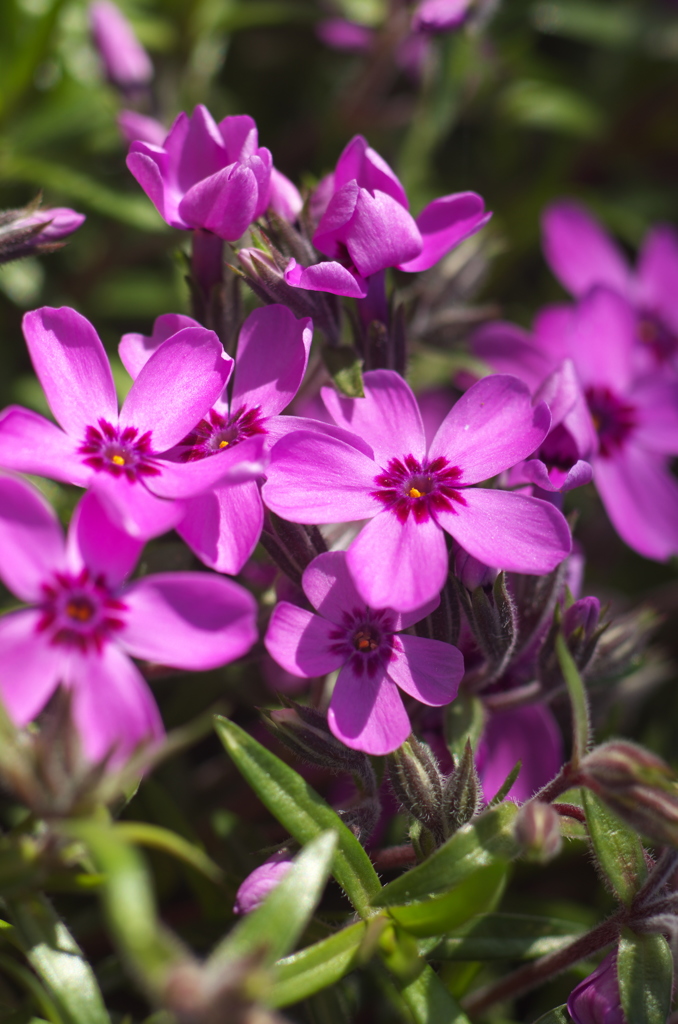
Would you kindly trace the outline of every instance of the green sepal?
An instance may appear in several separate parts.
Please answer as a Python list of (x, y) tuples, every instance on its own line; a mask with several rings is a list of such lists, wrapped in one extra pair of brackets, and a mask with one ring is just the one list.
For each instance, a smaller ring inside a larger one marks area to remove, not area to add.
[(566, 683), (570, 701), (572, 715), (573, 735), (573, 746), (571, 762), (573, 768), (578, 767), (589, 747), (591, 732), (588, 703), (586, 692), (582, 679), (562, 633), (558, 633), (555, 639), (555, 648), (559, 664)]
[(625, 928), (620, 941), (617, 956), (617, 969), (622, 1007), (627, 1020), (633, 1024), (665, 1024), (671, 1010), (673, 973), (673, 962), (668, 942), (661, 934), (636, 934)]
[(635, 895), (647, 877), (647, 869), (642, 844), (637, 834), (608, 809), (595, 795), (583, 787), (581, 791), (588, 829), (596, 860), (603, 875), (619, 898), (625, 905), (630, 906)]
[(494, 909), (501, 897), (506, 883), (507, 867), (506, 863), (498, 862), (478, 870), (452, 891), (441, 896), (400, 907), (389, 907), (389, 913), (400, 926), (418, 937), (441, 935), (458, 928), (471, 918)]

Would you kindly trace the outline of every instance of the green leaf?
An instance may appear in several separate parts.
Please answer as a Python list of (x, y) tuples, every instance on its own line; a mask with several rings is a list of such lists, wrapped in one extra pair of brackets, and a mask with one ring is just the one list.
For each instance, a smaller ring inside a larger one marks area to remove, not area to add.
[(671, 1009), (672, 995), (673, 963), (669, 945), (663, 936), (656, 934), (637, 935), (625, 929), (619, 944), (617, 964), (621, 1001), (626, 1019), (634, 1024), (665, 1024)]
[(520, 759), (514, 766), (509, 773), (497, 792), (492, 798), (488, 805), (489, 807), (493, 807), (501, 803), (508, 794), (520, 773), (522, 766), (522, 762)]
[(323, 351), (323, 356), (327, 369), (339, 391), (345, 396), (354, 398), (359, 397), (365, 397), (362, 374), (362, 362), (353, 348), (348, 346), (336, 348), (330, 348), (326, 346)]
[(585, 811), (588, 830), (598, 864), (603, 874), (620, 900), (628, 906), (647, 877), (647, 869), (642, 844), (637, 834), (608, 809), (595, 795), (582, 787), (582, 800)]
[(477, 871), (449, 893), (423, 902), (419, 902), (400, 907), (389, 907), (389, 913), (404, 929), (419, 937), (443, 934), (459, 927), (472, 917), (492, 910), (498, 903), (505, 887), (507, 868), (505, 863), (496, 863)]
[(485, 716), (482, 703), (479, 698), (466, 694), (461, 694), (445, 708), (444, 726), (446, 743), (450, 752), (457, 760), (463, 756), (467, 739), (470, 740), (472, 748), (476, 751), (481, 732), (484, 726)]
[(309, 843), (295, 859), (291, 868), (255, 911), (246, 916), (226, 938), (215, 948), (208, 961), (209, 966), (226, 959), (240, 959), (262, 949), (266, 950), (265, 963), (271, 964), (294, 948), (312, 916), (319, 901), (330, 873), (331, 863), (337, 849), (337, 834), (328, 830)]
[(169, 829), (143, 822), (123, 821), (115, 825), (115, 831), (126, 841), (160, 850), (190, 865), (216, 884), (221, 882), (223, 874), (218, 865), (201, 849)]
[(573, 748), (571, 762), (573, 768), (577, 768), (588, 749), (591, 732), (587, 697), (583, 682), (563, 636), (560, 632), (555, 638), (555, 647), (560, 667), (566, 682), (571, 706), (573, 725)]
[(400, 993), (416, 1024), (471, 1024), (459, 1005), (430, 966), (426, 965), (423, 971), (412, 982), (400, 989)]
[(321, 941), (298, 952), (278, 962), (275, 967), (275, 981), (266, 1002), (274, 1007), (281, 1008), (296, 1003), (337, 982), (362, 961), (361, 948), (367, 929), (366, 922), (358, 922)]
[(232, 1), (222, 4), (225, 9), (217, 21), (215, 27), (230, 32), (252, 28), (289, 23), (310, 22), (317, 20), (318, 14), (308, 5), (277, 0), (241, 0), (240, 4)]
[(507, 803), (495, 809), (486, 812), (457, 832), (424, 862), (387, 885), (373, 901), (376, 906), (391, 906), (423, 898), (430, 894), (437, 893), (457, 885), (480, 868), (502, 861), (508, 861), (516, 857), (521, 849), (513, 834), (513, 821), (517, 813), (516, 804)]
[(222, 742), (238, 768), (262, 802), (279, 822), (303, 845), (328, 829), (336, 830), (338, 837), (338, 847), (333, 862), (332, 873), (362, 917), (369, 916), (376, 897), (381, 891), (379, 879), (369, 858), (356, 838), (327, 803), (313, 790), (301, 776), (235, 724), (217, 715), (215, 727)]
[(584, 930), (580, 924), (555, 918), (513, 914), (489, 913), (470, 921), (429, 950), (428, 956), (433, 959), (471, 961), (475, 960), (534, 959), (555, 951), (567, 945), (579, 936)]
[(571, 1024), (571, 1019), (568, 1013), (566, 1003), (549, 1011), (538, 1019), (534, 1024)]
[(571, 89), (548, 81), (532, 79), (523, 79), (512, 83), (502, 94), (500, 106), (503, 114), (515, 123), (531, 128), (549, 130), (560, 134), (589, 137), (599, 133), (602, 127), (602, 114), (586, 96)]
[(65, 1022), (69, 1024), (110, 1024), (110, 1019), (92, 969), (65, 925), (58, 917), (44, 896), (37, 895), (26, 898), (6, 901), (14, 925), (15, 937), (58, 1008)]
[(592, 3), (587, 0), (583, 3), (572, 0), (549, 0), (535, 4), (532, 13), (532, 19), (536, 28), (543, 33), (579, 40), (594, 45), (615, 48), (625, 47), (639, 41), (641, 26), (640, 9), (634, 9), (626, 4)]
[(32, 971), (8, 956), (0, 953), (0, 971), (11, 978), (30, 994), (39, 1009), (51, 1024), (68, 1024), (67, 1020), (62, 1016), (59, 1010), (43, 986)]

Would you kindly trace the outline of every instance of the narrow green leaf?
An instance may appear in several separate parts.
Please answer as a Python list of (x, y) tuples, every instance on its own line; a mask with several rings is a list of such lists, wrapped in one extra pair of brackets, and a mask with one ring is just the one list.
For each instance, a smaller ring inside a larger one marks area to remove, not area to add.
[(444, 726), (446, 743), (451, 754), (459, 760), (463, 755), (467, 739), (470, 740), (472, 748), (476, 751), (481, 732), (484, 726), (485, 715), (482, 703), (478, 697), (460, 693), (444, 710)]
[(262, 802), (279, 822), (302, 844), (306, 844), (328, 828), (337, 832), (338, 846), (331, 871), (361, 916), (368, 916), (381, 889), (380, 882), (372, 864), (360, 843), (332, 809), (307, 783), (301, 776), (235, 724), (217, 715), (215, 727), (222, 742), (238, 768)]
[(555, 951), (567, 945), (579, 936), (585, 930), (578, 923), (554, 918), (514, 914), (489, 913), (473, 919), (446, 936), (439, 944), (431, 948), (427, 954), (431, 959), (472, 961), (477, 960), (534, 959)]
[(281, 1008), (296, 1003), (337, 982), (362, 961), (360, 954), (367, 927), (366, 922), (359, 922), (280, 961), (275, 966), (275, 982), (266, 1002), (274, 1007)]
[(572, 711), (573, 731), (573, 748), (571, 761), (574, 768), (578, 766), (588, 749), (590, 738), (590, 724), (587, 698), (583, 682), (568, 648), (563, 635), (559, 633), (555, 641), (555, 647), (560, 667), (566, 682)]
[(566, 1004), (562, 1004), (541, 1016), (533, 1024), (571, 1024), (571, 1019), (567, 1011)]
[(454, 887), (480, 868), (502, 861), (506, 862), (516, 857), (520, 852), (520, 847), (513, 834), (513, 821), (518, 809), (513, 803), (506, 803), (495, 809), (486, 812), (457, 832), (424, 862), (387, 885), (373, 901), (377, 906), (392, 906), (419, 899)]
[(335, 831), (326, 831), (309, 843), (295, 859), (292, 867), (256, 910), (245, 917), (215, 949), (209, 958), (208, 965), (227, 959), (239, 959), (259, 950), (266, 949), (265, 963), (271, 964), (293, 949), (311, 918), (320, 899), (330, 873), (331, 865), (337, 846), (337, 837)]
[(39, 1009), (51, 1024), (68, 1024), (44, 987), (32, 971), (12, 958), (0, 953), (0, 971), (11, 978), (30, 994)]
[(619, 944), (617, 964), (621, 1001), (626, 1019), (634, 1024), (665, 1024), (671, 1009), (672, 997), (673, 963), (669, 945), (663, 935), (653, 934), (637, 935), (625, 929)]
[(92, 969), (65, 925), (58, 917), (44, 896), (36, 895), (25, 898), (6, 901), (14, 926), (14, 935), (26, 955), (28, 960), (40, 978), (68, 1024), (110, 1024), (110, 1019)]
[(171, 830), (143, 822), (123, 821), (115, 825), (116, 832), (129, 842), (161, 850), (178, 859), (182, 860), (217, 884), (221, 882), (223, 874), (218, 865), (201, 849)]
[(471, 1024), (459, 1005), (430, 966), (426, 965), (423, 971), (408, 985), (400, 989), (400, 993), (416, 1024)]
[(522, 761), (519, 760), (510, 771), (505, 780), (497, 792), (491, 800), (488, 806), (493, 807), (501, 803), (510, 791), (520, 772), (522, 767)]
[(505, 863), (498, 862), (475, 872), (459, 886), (442, 896), (400, 907), (389, 907), (389, 914), (406, 930), (419, 937), (443, 934), (459, 927), (471, 918), (494, 909), (502, 895), (505, 886), (507, 867)]
[(588, 831), (599, 867), (620, 900), (628, 906), (647, 877), (647, 869), (642, 844), (637, 834), (608, 809), (595, 795), (582, 787), (582, 800), (586, 815)]

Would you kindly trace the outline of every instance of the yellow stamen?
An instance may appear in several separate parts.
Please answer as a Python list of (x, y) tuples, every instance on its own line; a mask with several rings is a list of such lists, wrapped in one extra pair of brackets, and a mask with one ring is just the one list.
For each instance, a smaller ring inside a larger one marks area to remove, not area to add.
[(358, 643), (358, 650), (368, 650), (371, 645), (370, 640), (366, 639), (361, 639)]
[(408, 492), (408, 496), (412, 498), (418, 498), (423, 497), (423, 492), (421, 492), (417, 489), (412, 486)]
[(115, 464), (119, 466), (125, 466), (125, 459), (122, 455), (116, 454), (111, 457), (111, 461)]
[(229, 442), (225, 440), (222, 440), (219, 444), (219, 448), (222, 449), (228, 446)]

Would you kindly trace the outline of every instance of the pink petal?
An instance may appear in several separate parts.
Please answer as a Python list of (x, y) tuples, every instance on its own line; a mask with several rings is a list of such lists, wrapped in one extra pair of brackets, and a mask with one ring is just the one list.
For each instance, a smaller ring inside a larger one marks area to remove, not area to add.
[(324, 387), (321, 392), (324, 404), (338, 425), (360, 436), (373, 448), (376, 460), (384, 469), (391, 457), (402, 457), (410, 453), (420, 461), (425, 455), (425, 436), (423, 423), (415, 396), (406, 381), (398, 374), (390, 370), (374, 370), (363, 374), (365, 398), (347, 398), (340, 396), (334, 388)]
[(456, 403), (440, 427), (430, 447), (429, 458), (445, 457), (450, 465), (459, 467), (461, 471), (460, 484), (471, 484), (488, 479), (532, 454), (547, 435), (551, 420), (548, 408), (543, 402), (533, 407), (529, 390), (525, 384), (512, 376), (496, 375), (479, 380)]
[(131, 145), (130, 151), (126, 159), (126, 166), (166, 222), (176, 228), (185, 229), (189, 226), (181, 219), (177, 211), (178, 203), (181, 196), (166, 186), (165, 176), (167, 172), (168, 157), (163, 148), (136, 140)]
[(345, 147), (337, 162), (334, 178), (334, 188), (338, 190), (354, 179), (358, 185), (371, 191), (379, 190), (389, 195), (403, 207), (408, 210), (408, 202), (406, 194), (398, 178), (386, 162), (367, 142), (363, 136), (356, 135)]
[(42, 634), (38, 633), (38, 625), (43, 615), (37, 608), (0, 615), (0, 660), (2, 664), (0, 675), (0, 697), (12, 721), (20, 728), (33, 719), (47, 702), (62, 677), (63, 663), (63, 650), (50, 644)]
[(179, 215), (193, 227), (200, 227), (211, 231), (219, 237), (233, 242), (241, 237), (255, 218), (259, 192), (257, 180), (252, 170), (244, 165), (237, 164), (225, 168), (193, 185), (179, 204)]
[(670, 472), (666, 459), (649, 453), (634, 445), (628, 444), (614, 459), (597, 458), (594, 465), (594, 480), (606, 510), (617, 532), (628, 545), (646, 557), (662, 562), (678, 552), (678, 483)]
[(440, 523), (468, 552), (484, 564), (520, 573), (540, 575), (550, 572), (569, 554), (571, 547), (570, 529), (562, 515), (551, 503), (518, 493), (478, 488), (468, 488), (463, 491), (466, 506), (456, 506), (458, 513), (438, 512), (437, 516)]
[(475, 354), (489, 365), (495, 373), (513, 375), (524, 381), (533, 392), (553, 369), (553, 364), (549, 354), (543, 352), (537, 342), (530, 333), (511, 323), (498, 321), (483, 325), (473, 334), (472, 343)]
[(443, 532), (433, 519), (417, 524), (411, 514), (403, 525), (391, 511), (383, 511), (365, 526), (348, 550), (348, 566), (359, 592), (370, 607), (375, 609), (392, 608), (403, 613), (414, 610), (437, 597), (446, 579), (448, 567), (448, 556)]
[[(318, 418), (309, 418), (305, 416), (286, 415), (269, 417), (266, 421), (266, 444), (270, 449), (279, 440), (294, 432), (303, 431), (321, 434), (342, 441), (366, 455), (370, 460), (374, 462), (374, 453), (372, 448), (367, 442), (352, 431), (343, 429), (330, 421), (330, 417), (318, 393), (317, 400), (320, 407), (318, 411)], [(321, 415), (326, 417), (326, 421), (320, 418)]]
[(345, 612), (358, 608), (363, 608), (365, 604), (357, 589), (348, 569), (346, 551), (334, 551), (321, 554), (314, 559), (304, 572), (302, 580), (302, 586), (309, 601), (323, 617), (338, 625), (343, 625)]
[(24, 315), (23, 330), (34, 367), (55, 418), (67, 433), (75, 438), (83, 439), (86, 427), (102, 417), (114, 424), (117, 418), (117, 399), (109, 362), (100, 339), (90, 322), (74, 310), (67, 307), (56, 309), (44, 307)]
[(347, 746), (376, 755), (387, 754), (398, 748), (407, 738), (412, 728), (397, 687), (386, 675), (373, 679), (355, 676), (349, 664), (339, 674), (333, 693), (328, 713), (328, 723), (333, 734)]
[(678, 235), (674, 229), (668, 225), (658, 225), (649, 231), (642, 245), (638, 261), (638, 277), (636, 299), (644, 310), (660, 314), (668, 323), (674, 331), (678, 331)]
[(170, 498), (190, 498), (210, 490), (219, 484), (228, 485), (237, 484), (260, 477), (263, 473), (262, 451), (264, 442), (263, 435), (255, 436), (236, 445), (232, 448), (217, 452), (203, 459), (187, 462), (161, 461), (162, 471), (160, 476), (149, 478), (149, 489), (159, 497)]
[(509, 794), (514, 801), (523, 802), (531, 797), (557, 774), (564, 761), (563, 742), (560, 730), (549, 708), (544, 705), (532, 705), (491, 714), (487, 723), (477, 752), (477, 763), (483, 786), (484, 797), (488, 802), (494, 796), (518, 761), (523, 761), (520, 773)]
[(460, 651), (450, 643), (402, 634), (397, 638), (403, 653), (388, 663), (387, 670), (390, 677), (398, 686), (408, 694), (423, 703), (432, 706), (440, 706), (450, 703), (457, 695), (459, 685), (464, 674), (464, 660)]
[(271, 171), (269, 204), (272, 210), (280, 217), (290, 223), (295, 222), (303, 206), (303, 200), (296, 186), (282, 173), (273, 167)]
[(182, 502), (161, 498), (152, 493), (141, 483), (137, 481), (131, 483), (124, 477), (117, 478), (107, 473), (98, 473), (92, 481), (92, 488), (100, 499), (112, 521), (133, 537), (144, 541), (166, 532), (174, 527), (183, 517), (184, 509)]
[(630, 290), (630, 273), (627, 262), (621, 250), (609, 235), (581, 204), (565, 199), (556, 202), (547, 207), (542, 216), (542, 231), (544, 254), (553, 272), (567, 290), (578, 297), (585, 295), (594, 285), (603, 284), (624, 294)]
[(63, 532), (54, 510), (37, 490), (24, 481), (10, 476), (0, 475), (0, 577), (11, 592), (23, 601), (30, 602), (42, 601), (43, 595), (41, 585), (57, 570), (64, 569), (65, 549)]
[(125, 139), (130, 143), (137, 141), (147, 142), (157, 147), (162, 147), (167, 135), (167, 128), (157, 120), (132, 110), (121, 110), (118, 114), (116, 119), (119, 130)]
[(650, 451), (666, 454), (678, 454), (678, 383), (674, 380), (664, 380), (658, 377), (651, 377), (641, 381), (632, 391), (629, 397), (636, 408), (639, 421), (634, 433), (634, 441)]
[(166, 341), (152, 356), (140, 372), (127, 397), (120, 414), (120, 426), (134, 426), (141, 434), (152, 431), (152, 447), (155, 452), (163, 452), (179, 442), (193, 429), (218, 398), (230, 373), (230, 362), (224, 354), (222, 346), (214, 332), (198, 326), (183, 329)]
[(91, 490), (82, 497), (74, 512), (69, 529), (69, 543), (81, 565), (87, 567), (93, 577), (103, 576), (109, 588), (116, 588), (133, 570), (143, 549), (143, 541), (133, 537), (113, 522), (95, 491)]
[(300, 431), (282, 438), (271, 451), (271, 463), (267, 471), (267, 481), (262, 490), (263, 502), (276, 513), (293, 522), (312, 523), (347, 522), (372, 517), (382, 506), (371, 494), (379, 468), (373, 461), (353, 447), (330, 436), (308, 431)]
[(325, 675), (340, 668), (346, 658), (343, 654), (331, 651), (336, 640), (332, 635), (337, 631), (331, 622), (295, 605), (282, 601), (277, 604), (271, 617), (264, 641), (266, 648), (275, 661), (292, 674), (306, 678)]
[(6, 408), (0, 416), (0, 466), (42, 476), (85, 487), (94, 473), (76, 453), (77, 445), (72, 438), (44, 417), (30, 410), (15, 406)]
[(549, 358), (552, 367), (568, 357), (570, 349), (570, 338), (576, 307), (569, 304), (555, 304), (541, 308), (535, 317), (533, 324), (533, 332), (536, 346)]
[(345, 245), (356, 269), (361, 276), (367, 277), (385, 268), (399, 265), (418, 256), (422, 249), (422, 238), (416, 223), (407, 210), (396, 200), (381, 191), (375, 191), (373, 195), (365, 189), (359, 189), (354, 215), (349, 225), (337, 234), (337, 239)]
[(367, 283), (361, 278), (336, 262), (324, 262), (308, 267), (302, 267), (292, 257), (287, 266), (284, 276), (285, 282), (291, 286), (307, 290), (326, 292), (333, 294), (357, 298), (364, 298), (367, 294)]
[(475, 233), (488, 223), (492, 214), (484, 211), (484, 203), (481, 197), (471, 191), (437, 198), (426, 206), (415, 220), (423, 241), (423, 248), (420, 254), (406, 262), (400, 264), (398, 269), (409, 272), (415, 272), (427, 270), (435, 264), (464, 239)]
[[(185, 194), (197, 183), (215, 174), (231, 162), (219, 130), (210, 113), (204, 105), (198, 104), (190, 118), (186, 119), (185, 126), (175, 122), (166, 141), (165, 146), (175, 162), (177, 183), (181, 192)], [(176, 130), (182, 128), (181, 134)]]
[(593, 469), (588, 462), (579, 459), (570, 469), (566, 470), (554, 466), (549, 470), (545, 464), (538, 459), (530, 459), (518, 465), (511, 473), (510, 480), (511, 486), (530, 483), (550, 493), (563, 493), (580, 486), (590, 483), (593, 478)]
[(229, 163), (246, 158), (254, 153), (258, 146), (258, 135), (255, 120), (248, 115), (230, 115), (221, 120), (217, 127), (225, 146)]
[(241, 329), (238, 342), (235, 377), (230, 408), (235, 411), (245, 404), (249, 409), (259, 406), (266, 416), (278, 414), (289, 404), (298, 391), (306, 369), (313, 333), (313, 324), (310, 318), (298, 319), (283, 305), (273, 304), (254, 310), (247, 318)]
[(147, 576), (133, 583), (124, 592), (123, 599), (129, 610), (125, 628), (118, 633), (120, 643), (135, 657), (190, 670), (203, 670), (213, 668), (234, 660), (248, 651), (256, 639), (256, 604), (253, 597), (237, 584), (216, 575), (199, 572), (180, 572)]
[(170, 337), (186, 327), (199, 327), (198, 322), (188, 316), (180, 314), (164, 314), (155, 319), (151, 337), (136, 333), (129, 333), (122, 336), (118, 349), (121, 361), (132, 379), (136, 379), (141, 369), (161, 344)]
[(125, 654), (113, 644), (107, 644), (101, 654), (95, 652), (89, 655), (73, 654), (67, 672), (67, 681), (73, 689), (74, 701), (74, 718), (82, 739), (87, 757), (93, 762), (101, 760), (111, 749), (115, 751), (110, 763), (114, 766), (120, 765), (141, 741), (160, 740), (165, 732), (159, 712), (151, 692), (139, 671)]
[(219, 572), (233, 575), (238, 573), (253, 552), (260, 537), (263, 524), (263, 508), (257, 483), (252, 480), (229, 487), (217, 487), (213, 491), (185, 500), (185, 516), (175, 529), (203, 563)]
[(584, 387), (595, 386), (605, 386), (622, 393), (628, 389), (632, 379), (636, 329), (636, 320), (634, 310), (626, 300), (616, 293), (606, 288), (596, 287), (581, 301), (573, 317), (570, 339), (570, 353)]

